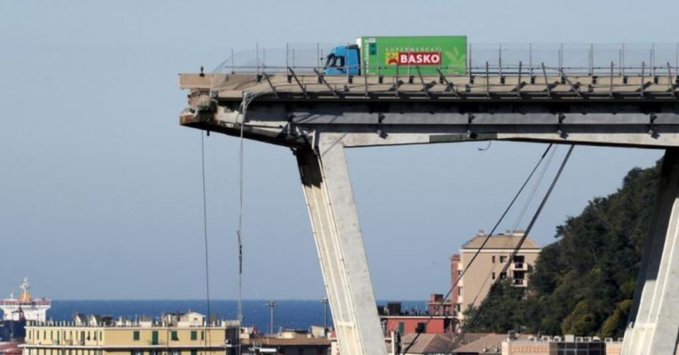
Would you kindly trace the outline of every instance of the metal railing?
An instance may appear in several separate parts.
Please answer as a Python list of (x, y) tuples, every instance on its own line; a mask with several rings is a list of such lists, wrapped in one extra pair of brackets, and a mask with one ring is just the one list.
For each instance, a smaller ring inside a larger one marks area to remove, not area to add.
[[(494, 76), (514, 76), (518, 75), (535, 76), (566, 73), (570, 75), (604, 76), (617, 75), (675, 76), (679, 67), (679, 43), (617, 44), (582, 44), (564, 43), (550, 44), (546, 43), (536, 44), (483, 44), (469, 43), (465, 68), (439, 67), (445, 74), (462, 71), (468, 75), (483, 75), (487, 73)], [(288, 72), (290, 68), (301, 74), (305, 74), (323, 70), (326, 56), (337, 45), (319, 44), (286, 44), (285, 48), (262, 49), (257, 45), (254, 50), (231, 52), (230, 56), (214, 69), (213, 73), (229, 74), (234, 73), (274, 74)], [(352, 69), (371, 69), (370, 72), (379, 72), (390, 67), (384, 66), (365, 66), (361, 64), (362, 68), (356, 67), (343, 67), (347, 73)], [(417, 75), (415, 66), (402, 66), (399, 70), (404, 77)]]

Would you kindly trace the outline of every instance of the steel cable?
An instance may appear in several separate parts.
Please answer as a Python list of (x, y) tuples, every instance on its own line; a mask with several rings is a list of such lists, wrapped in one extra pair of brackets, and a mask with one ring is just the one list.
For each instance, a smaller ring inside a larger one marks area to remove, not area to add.
[[(552, 149), (553, 144), (549, 144), (534, 167), (517, 192), (492, 229), (476, 252), (472, 257), (467, 267), (462, 272), (442, 299), (441, 305), (452, 293), (455, 288), (466, 272), (478, 256), (485, 245), (511, 209), (516, 201), (532, 178), (536, 171), (543, 161), (548, 152)], [(418, 331), (416, 336), (407, 348), (402, 351), (406, 353), (415, 343), (422, 332), (420, 328)], [(435, 315), (431, 314), (425, 324), (425, 328), (430, 323), (434, 316)]]
[[(510, 255), (501, 272), (506, 272), (513, 261), (513, 258), (517, 255), (529, 233), (532, 229), (553, 190), (563, 171), (569, 159), (574, 148), (574, 145), (571, 145), (564, 158), (546, 193), (537, 209), (526, 230)], [(482, 303), (472, 317), (466, 327), (473, 325), (484, 308), (484, 303)], [(491, 287), (489, 295), (501, 280), (501, 278), (497, 278)], [(465, 331), (463, 331), (458, 337), (456, 344), (463, 338)]]

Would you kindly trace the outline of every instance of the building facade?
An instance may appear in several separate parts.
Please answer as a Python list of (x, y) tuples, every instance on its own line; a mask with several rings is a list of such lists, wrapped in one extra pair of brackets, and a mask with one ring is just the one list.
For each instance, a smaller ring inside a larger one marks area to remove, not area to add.
[(83, 317), (78, 315), (75, 322), (42, 322), (32, 321), (27, 324), (25, 342), (22, 346), (24, 355), (100, 355), (109, 354), (132, 355), (200, 355), (235, 354), (235, 347), (238, 343), (240, 330), (238, 321), (219, 321), (206, 324), (203, 316), (194, 312), (184, 314), (176, 314), (165, 316), (162, 321), (142, 320), (131, 321), (122, 319), (114, 321), (109, 318), (94, 316)]
[[(470, 307), (478, 307), (486, 297), (492, 284), (498, 279), (503, 280), (508, 280), (516, 287), (527, 287), (530, 275), (533, 270), (541, 249), (530, 237), (524, 240), (516, 255), (512, 256), (514, 251), (520, 243), (524, 233), (520, 230), (512, 233), (493, 235), (489, 237), (481, 232), (462, 246), (460, 253), (451, 257), (451, 277), (453, 288), (451, 295), (451, 303), (455, 305), (455, 310), (459, 319), (463, 319), (463, 313)], [(470, 263), (479, 250), (478, 256)]]
[(266, 354), (277, 355), (329, 355), (331, 351), (331, 340), (326, 336), (327, 328), (323, 328), (323, 332), (309, 332), (305, 331), (285, 330), (280, 332), (274, 336), (253, 336), (242, 340), (242, 355), (248, 355)]
[[(427, 310), (430, 315), (443, 316), (455, 316), (456, 312), (455, 311), (454, 306), (450, 300), (444, 299), (444, 294), (431, 294), (429, 301), (427, 304)], [(455, 297), (450, 299), (456, 299)]]
[[(457, 321), (452, 314), (443, 314), (429, 313), (429, 309), (427, 312), (416, 309), (402, 309), (400, 302), (390, 302), (386, 307), (378, 306), (378, 311), (382, 324), (383, 331), (385, 336), (389, 336), (393, 331), (403, 336), (414, 333), (424, 333), (437, 334), (452, 333), (455, 328)], [(442, 295), (432, 295), (432, 297), (439, 296), (442, 300)]]

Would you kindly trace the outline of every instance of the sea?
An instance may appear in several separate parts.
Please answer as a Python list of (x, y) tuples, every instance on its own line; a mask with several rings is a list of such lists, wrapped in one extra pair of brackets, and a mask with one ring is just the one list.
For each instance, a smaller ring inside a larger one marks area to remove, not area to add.
[[(204, 300), (53, 300), (51, 308), (48, 312), (48, 319), (56, 321), (72, 321), (75, 314), (93, 314), (111, 316), (116, 319), (120, 318), (133, 319), (144, 316), (158, 319), (168, 313), (195, 311), (204, 314), (208, 314), (208, 302)], [(282, 300), (275, 301), (274, 314), (274, 332), (284, 329), (307, 330), (313, 325), (318, 326), (324, 326), (327, 320), (327, 327), (332, 327), (332, 316), (328, 307), (326, 320), (325, 303), (320, 300)], [(244, 300), (242, 304), (243, 310), (243, 326), (254, 327), (262, 332), (270, 332), (270, 309), (268, 300)], [(209, 314), (220, 319), (237, 319), (238, 302), (234, 300), (211, 300), (209, 304)], [(421, 312), (426, 311), (426, 301), (397, 301), (402, 303), (402, 310)], [(388, 301), (378, 301), (378, 305), (386, 305)]]

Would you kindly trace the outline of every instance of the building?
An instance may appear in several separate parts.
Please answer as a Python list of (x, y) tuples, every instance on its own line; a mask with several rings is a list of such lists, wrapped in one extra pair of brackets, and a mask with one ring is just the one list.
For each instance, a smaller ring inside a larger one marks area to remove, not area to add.
[[(509, 260), (523, 236), (524, 231), (516, 231), (512, 233), (493, 235), (489, 237), (481, 231), (473, 238), (463, 245), (459, 253), (451, 258), (451, 280), (454, 287), (451, 294), (451, 303), (455, 304), (455, 309), (459, 318), (463, 318), (463, 312), (472, 306), (477, 308), (487, 295), (492, 284), (498, 279), (508, 279), (515, 287), (527, 287), (530, 274), (533, 270), (540, 251), (539, 245), (529, 238), (526, 238), (515, 256)], [(468, 266), (472, 259), (479, 250), (481, 250), (472, 264)]]
[(572, 335), (558, 336), (544, 336), (538, 337), (534, 336), (522, 337), (510, 335), (508, 338), (505, 334), (502, 344), (502, 355), (620, 355), (622, 342), (622, 337), (616, 340), (609, 338), (602, 340), (596, 337), (576, 337)]
[(323, 332), (313, 332), (294, 330), (284, 330), (280, 332), (275, 336), (252, 336), (248, 337), (242, 341), (242, 355), (271, 354), (318, 355), (326, 355), (330, 354), (331, 346), (331, 340), (325, 335), (326, 327)]
[(378, 312), (381, 320), (384, 333), (386, 337), (392, 332), (396, 332), (403, 336), (414, 333), (422, 333), (441, 334), (454, 332), (453, 331), (457, 321), (452, 315), (443, 315), (431, 314), (427, 311), (423, 311), (416, 309), (402, 309), (400, 302), (391, 302), (385, 307), (378, 307)]
[(434, 354), (452, 354), (455, 345), (452, 334), (410, 334), (402, 338), (399, 354), (408, 355), (416, 355), (425, 354), (429, 355)]
[(443, 294), (431, 294), (429, 302), (427, 304), (427, 310), (430, 315), (445, 316), (455, 316), (456, 312), (453, 303), (449, 300), (445, 300)]
[(204, 316), (194, 312), (183, 314), (176, 313), (164, 316), (161, 320), (142, 319), (138, 320), (113, 319), (108, 317), (76, 315), (74, 322), (45, 322), (31, 321), (27, 323), (25, 343), (22, 347), (24, 355), (98, 355), (109, 354), (140, 355), (144, 354), (155, 355), (213, 355), (234, 354), (239, 340), (240, 329), (238, 321), (218, 321), (206, 323)]
[(569, 335), (562, 337), (538, 336), (527, 334), (518, 334), (513, 331), (507, 334), (487, 333), (469, 333), (460, 338), (456, 338), (454, 334), (411, 334), (402, 338), (400, 347), (401, 353), (407, 355), (431, 354), (442, 355), (620, 355), (621, 339), (616, 340), (608, 338), (604, 340), (594, 337), (576, 337)]

